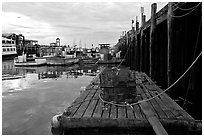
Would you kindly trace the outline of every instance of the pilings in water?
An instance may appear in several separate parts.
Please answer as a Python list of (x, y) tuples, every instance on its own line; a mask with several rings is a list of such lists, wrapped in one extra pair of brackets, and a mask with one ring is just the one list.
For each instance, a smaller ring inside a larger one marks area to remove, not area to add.
[[(188, 68), (193, 62), (197, 56), (201, 53), (202, 49), (202, 3), (196, 2), (172, 2), (174, 3), (169, 3), (163, 8), (160, 11), (156, 12), (157, 8), (156, 3), (152, 4), (151, 13), (151, 18), (145, 22), (143, 12), (142, 13), (142, 23), (139, 29), (139, 24), (136, 19), (136, 25), (135, 30), (131, 30), (122, 37), (120, 38), (119, 42), (122, 46), (122, 50), (123, 56), (120, 57), (123, 58), (127, 52), (126, 60), (124, 64), (134, 70), (146, 73), (160, 85), (164, 88), (168, 87), (178, 79)], [(185, 108), (188, 108), (189, 112), (190, 113), (196, 110), (200, 109), (199, 112), (201, 114), (202, 90), (202, 61), (201, 56), (188, 73), (167, 93), (172, 97), (179, 100), (179, 104)], [(201, 119), (201, 115), (195, 115), (194, 116)]]

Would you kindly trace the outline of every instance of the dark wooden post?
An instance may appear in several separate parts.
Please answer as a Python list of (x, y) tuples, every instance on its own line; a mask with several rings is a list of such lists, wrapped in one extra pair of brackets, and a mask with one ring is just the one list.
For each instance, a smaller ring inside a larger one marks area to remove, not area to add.
[(143, 15), (144, 11), (144, 7), (141, 7), (141, 25), (142, 27), (144, 23), (143, 20), (144, 22), (143, 18), (144, 16)]
[(154, 67), (153, 68), (154, 64), (154, 59), (152, 58), (156, 58), (153, 56), (155, 55), (153, 51), (153, 47), (154, 49), (156, 45), (155, 45), (156, 29), (156, 16), (157, 4), (155, 3), (154, 2), (151, 6), (151, 22), (150, 37), (150, 45), (149, 49), (150, 61), (150, 66), (149, 75), (151, 76), (153, 75)]
[[(172, 54), (172, 50), (173, 44), (172, 46), (173, 40), (172, 42), (173, 36), (173, 17), (170, 15), (173, 15), (173, 12), (172, 7), (173, 3), (171, 2), (169, 2), (168, 5), (167, 21), (167, 25), (168, 37), (167, 35), (168, 39), (167, 55), (167, 82), (168, 88), (172, 83), (172, 62), (173, 64), (172, 60), (173, 62)], [(170, 91), (168, 91), (168, 94), (170, 94)]]
[(142, 73), (143, 69), (143, 36), (144, 34), (143, 29), (141, 26), (140, 40), (140, 70)]

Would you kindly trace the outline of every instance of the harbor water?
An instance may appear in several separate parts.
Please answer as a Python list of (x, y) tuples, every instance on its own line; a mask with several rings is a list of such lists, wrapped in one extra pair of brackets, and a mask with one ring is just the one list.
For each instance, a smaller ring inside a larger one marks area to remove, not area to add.
[(45, 66), (41, 67), (21, 67), (15, 68), (12, 60), (10, 61), (3, 61), (2, 64), (2, 135), (47, 135), (51, 134), (51, 120), (54, 115), (58, 114), (63, 112), (65, 108), (71, 104), (80, 94), (80, 91), (84, 90), (85, 88), (90, 82), (98, 72), (99, 67), (95, 65), (91, 66), (83, 66), (75, 65), (68, 67), (57, 66), (53, 67), (49, 67)]

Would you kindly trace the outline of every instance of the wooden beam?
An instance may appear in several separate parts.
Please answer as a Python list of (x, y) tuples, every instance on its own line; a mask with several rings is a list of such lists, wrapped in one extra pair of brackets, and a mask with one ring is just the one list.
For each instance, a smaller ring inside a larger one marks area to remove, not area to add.
[(168, 135), (168, 134), (160, 122), (154, 114), (154, 113), (149, 106), (150, 105), (146, 102), (142, 102), (140, 105), (142, 109), (142, 110), (146, 116), (153, 129), (157, 135)]
[(149, 70), (150, 68), (149, 72), (150, 74), (148, 75), (152, 76), (154, 69), (154, 63), (155, 55), (153, 55), (154, 51), (153, 48), (155, 48), (156, 44), (155, 46), (156, 30), (156, 16), (157, 4), (155, 3), (154, 2), (151, 6), (151, 22), (150, 37), (150, 45), (149, 49), (150, 59), (150, 66)]
[[(168, 40), (167, 55), (167, 82), (168, 88), (172, 83), (172, 64), (173, 66), (172, 52), (173, 48), (172, 50), (173, 44), (172, 45), (173, 41), (173, 16), (172, 18), (173, 12), (172, 7), (173, 3), (171, 2), (169, 2), (168, 5), (167, 23)], [(170, 94), (170, 91), (168, 91), (168, 94)]]
[[(85, 128), (105, 128), (110, 127), (129, 128), (144, 128), (146, 127), (151, 128), (151, 127), (150, 123), (146, 120), (142, 120), (134, 118), (109, 118), (93, 117), (73, 118), (72, 116), (72, 118), (62, 115), (60, 119), (61, 124), (64, 129)], [(178, 133), (180, 131), (189, 131), (198, 132), (202, 131), (202, 121), (189, 120), (185, 119), (160, 119), (160, 121), (163, 125), (164, 127), (168, 129), (168, 128), (177, 129)]]

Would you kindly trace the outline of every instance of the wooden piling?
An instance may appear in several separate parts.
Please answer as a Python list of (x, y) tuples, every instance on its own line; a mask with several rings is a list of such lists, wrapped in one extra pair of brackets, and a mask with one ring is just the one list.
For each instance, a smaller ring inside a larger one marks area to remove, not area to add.
[(152, 73), (154, 72), (151, 72), (155, 70), (153, 70), (154, 68), (154, 61), (153, 63), (154, 59), (152, 58), (155, 58), (153, 52), (154, 51), (153, 48), (155, 48), (156, 45), (155, 45), (156, 29), (156, 16), (157, 4), (155, 3), (154, 2), (151, 6), (151, 21), (150, 36), (150, 44), (149, 48), (150, 60), (150, 67), (149, 74), (150, 76), (154, 75)]
[[(172, 50), (173, 44), (172, 46), (173, 40), (173, 16), (172, 18), (173, 12), (172, 7), (173, 3), (171, 2), (169, 2), (168, 5), (167, 20), (167, 27), (168, 37), (167, 35), (168, 39), (167, 54), (167, 86), (169, 87), (172, 83), (172, 66), (173, 62), (171, 61), (173, 61), (172, 56)], [(170, 91), (168, 91), (168, 94), (170, 94)]]

